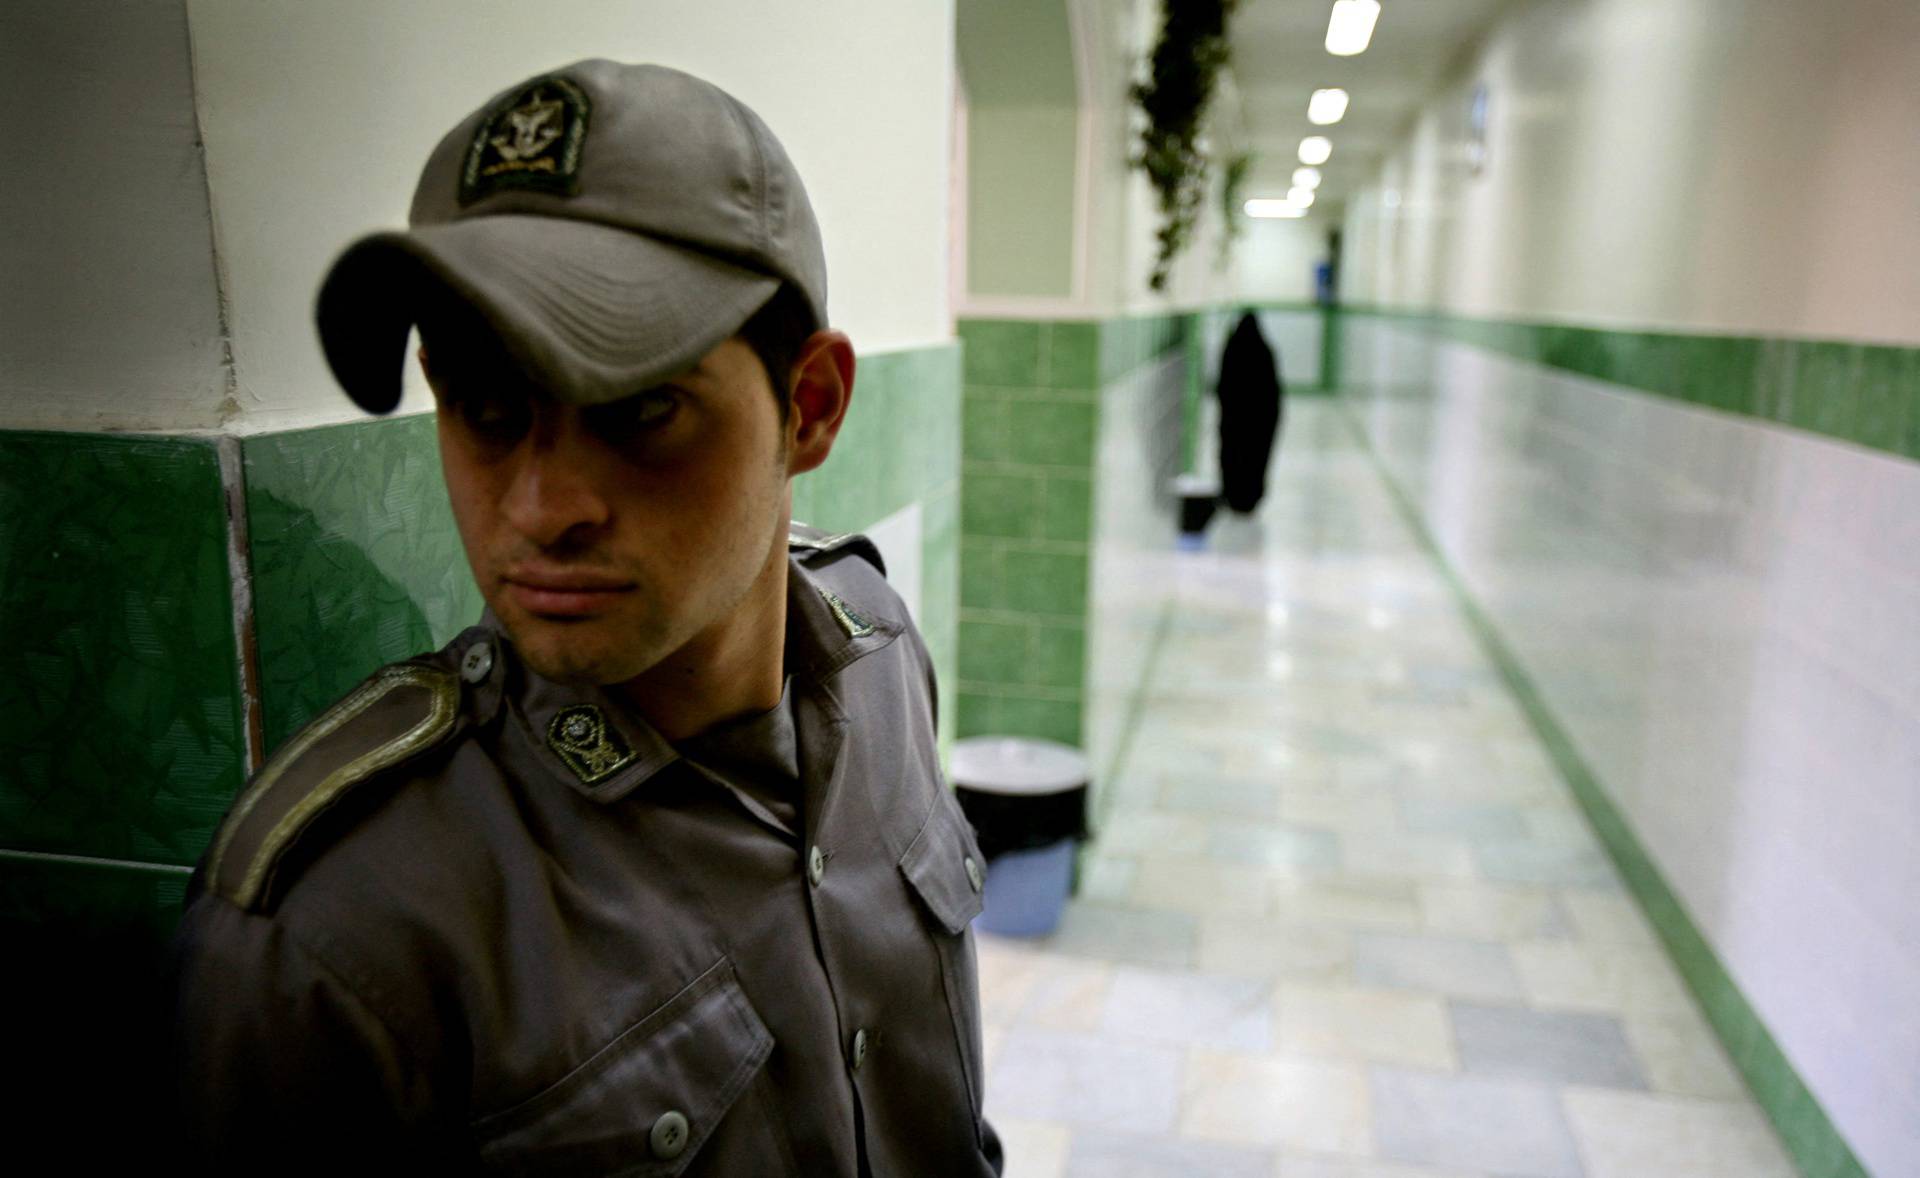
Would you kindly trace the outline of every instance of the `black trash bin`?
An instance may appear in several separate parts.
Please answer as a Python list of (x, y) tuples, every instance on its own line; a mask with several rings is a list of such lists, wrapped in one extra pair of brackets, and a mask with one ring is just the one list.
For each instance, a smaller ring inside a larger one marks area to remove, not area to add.
[(985, 735), (958, 741), (952, 750), (951, 773), (959, 803), (974, 828), (988, 865), (979, 929), (1007, 936), (1043, 936), (1057, 927), (1071, 884), (1075, 846), (1086, 835), (1087, 758), (1078, 750), (1056, 741)]

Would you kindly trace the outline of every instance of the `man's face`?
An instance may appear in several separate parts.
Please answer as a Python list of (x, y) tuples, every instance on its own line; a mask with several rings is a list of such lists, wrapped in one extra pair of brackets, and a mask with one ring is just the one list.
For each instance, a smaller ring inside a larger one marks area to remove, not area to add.
[(691, 370), (663, 385), (611, 403), (585, 407), (560, 404), (520, 381), (506, 364), (473, 365), (432, 353), (424, 357), (437, 399), (442, 463), (456, 521), (479, 589), (529, 665), (550, 680), (606, 685), (633, 679), (734, 614), (784, 538), (787, 482), (785, 431), (766, 373), (755, 353), (737, 337), (721, 343)]

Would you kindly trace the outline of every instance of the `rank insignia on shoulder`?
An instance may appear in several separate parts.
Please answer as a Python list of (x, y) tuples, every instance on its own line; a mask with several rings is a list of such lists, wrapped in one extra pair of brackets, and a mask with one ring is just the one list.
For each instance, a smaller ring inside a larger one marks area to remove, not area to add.
[(874, 634), (876, 627), (871, 622), (852, 609), (839, 597), (829, 590), (821, 588), (820, 593), (828, 605), (836, 620), (851, 638), (859, 638)]
[(530, 81), (488, 111), (476, 129), (460, 173), (458, 201), (463, 208), (502, 190), (527, 189), (566, 196), (575, 193), (590, 110), (589, 98), (580, 86), (564, 76), (556, 75)]
[(547, 728), (547, 744), (585, 784), (593, 784), (611, 775), (635, 760), (637, 755), (618, 730), (609, 723), (599, 707), (591, 704), (577, 704), (562, 709), (554, 715)]

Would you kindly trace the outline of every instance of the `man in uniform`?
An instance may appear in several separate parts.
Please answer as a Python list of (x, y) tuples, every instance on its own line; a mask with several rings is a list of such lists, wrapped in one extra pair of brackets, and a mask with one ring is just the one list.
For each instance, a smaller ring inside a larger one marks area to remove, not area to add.
[(855, 360), (845, 335), (825, 329), (825, 267), (817, 226), (794, 166), (758, 116), (712, 85), (666, 68), (586, 61), (512, 87), (450, 131), (425, 165), (406, 232), (373, 235), (346, 250), (322, 286), (317, 315), (328, 360), (350, 396), (374, 413), (397, 404), (408, 329), (418, 324), (453, 511), (488, 613), (441, 651), (381, 669), (277, 752), (238, 799), (195, 875), (175, 952), (175, 1056), (182, 1123), (215, 1168), (270, 1173), (366, 1166), (594, 1174), (978, 1176), (998, 1172), (1001, 1148), (982, 1116), (982, 1052), (970, 919), (979, 911), (983, 860), (935, 760), (935, 682), (926, 649), (867, 540), (790, 527), (790, 479), (826, 460), (850, 401)]

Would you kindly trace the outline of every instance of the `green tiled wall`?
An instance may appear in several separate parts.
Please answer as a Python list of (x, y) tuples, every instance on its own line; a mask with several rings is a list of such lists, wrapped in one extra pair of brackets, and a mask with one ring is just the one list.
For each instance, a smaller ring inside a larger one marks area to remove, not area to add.
[(1448, 339), (1690, 403), (1807, 430), (1907, 458), (1920, 460), (1920, 348), (1789, 338), (1645, 332), (1347, 307), (1345, 313), (1396, 319)]
[(162, 864), (192, 864), (242, 779), (244, 741), (229, 576), (226, 513), (216, 445), (212, 440), (26, 432), (0, 434), (0, 637), (8, 652), (8, 672), (0, 682), (0, 848)]
[(481, 616), (482, 601), (468, 569), (442, 479), (432, 414), (357, 422), (244, 438), (244, 461), (265, 749), (270, 753), (369, 673), (383, 665), (442, 645)]
[(862, 355), (857, 360), (853, 404), (828, 463), (796, 480), (793, 497), (793, 518), (834, 531), (861, 530), (917, 502), (921, 510), (921, 628), (941, 685), (940, 726), (944, 743), (956, 731), (957, 617), (959, 602), (961, 500), (960, 488), (961, 350), (957, 343)]
[(1186, 340), (1185, 316), (1147, 316), (1098, 321), (962, 320), (958, 329), (964, 348), (960, 539), (958, 735), (1001, 734), (1043, 737), (1075, 745), (1082, 744), (1095, 449), (1103, 388)]
[[(9, 958), (0, 980), (8, 1016), (5, 1051), (28, 1086), (28, 1118), (40, 1127), (48, 1110), (113, 1107), (117, 1128), (138, 1139), (158, 1106), (145, 1070), (161, 1021), (151, 1004), (167, 938), (177, 921), (188, 873), (243, 778), (245, 746), (219, 447), (213, 439), (0, 432), (0, 637), (8, 653), (0, 694), (0, 921)], [(94, 1146), (73, 1140), (62, 1145), (77, 1160)]]

